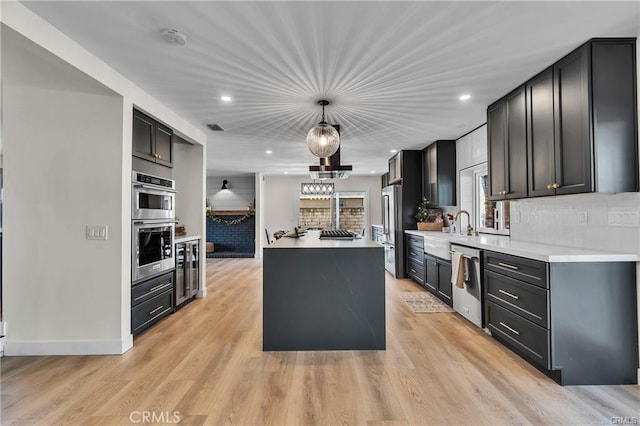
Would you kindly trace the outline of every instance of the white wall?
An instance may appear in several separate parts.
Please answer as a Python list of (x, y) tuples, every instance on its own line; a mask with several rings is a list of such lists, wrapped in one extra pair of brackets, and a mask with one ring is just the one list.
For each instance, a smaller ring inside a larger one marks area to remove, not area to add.
[[(255, 196), (256, 192), (255, 187), (255, 175), (237, 176), (227, 177), (211, 176), (207, 177), (207, 186), (206, 191), (207, 195), (207, 199), (212, 206), (214, 210), (247, 210), (250, 204), (254, 203)], [(224, 179), (228, 181), (228, 189), (224, 190), (221, 189)]]
[[(264, 229), (269, 228), (274, 231), (280, 229), (287, 230), (298, 225), (300, 185), (303, 182), (313, 182), (308, 176), (263, 176), (264, 186), (264, 206), (263, 211), (264, 217), (260, 226), (261, 248), (266, 244)], [(370, 238), (370, 225), (382, 223), (381, 208), (381, 184), (379, 176), (352, 176), (346, 179), (331, 180), (335, 183), (335, 191), (363, 191), (367, 193), (367, 203), (365, 207), (366, 221), (366, 236)]]
[[(3, 282), (3, 316), (8, 325), (6, 355), (73, 352), (73, 345), (83, 346), (82, 353), (91, 353), (91, 347), (98, 353), (121, 353), (128, 337), (121, 334), (123, 322), (129, 319), (123, 315), (121, 273), (122, 223), (122, 148), (121, 139), (123, 98), (115, 95), (109, 96), (12, 85), (12, 74), (3, 73), (3, 99), (5, 155)], [(85, 225), (108, 225), (108, 241), (90, 241), (85, 239)]]
[(187, 236), (200, 236), (200, 265), (204, 265), (199, 269), (201, 287), (196, 297), (203, 297), (207, 295), (206, 280), (206, 249), (205, 245), (206, 239), (205, 205), (204, 201), (206, 184), (206, 146), (186, 143), (174, 143), (173, 150), (174, 157), (173, 178), (176, 183), (176, 218), (179, 218), (179, 222), (186, 227)]
[[(48, 23), (17, 2), (2, 2), (2, 125), (3, 164), (12, 164), (11, 170), (5, 169), (4, 237), (3, 304), (7, 328), (7, 354), (69, 354), (122, 353), (132, 346), (130, 327), (131, 232), (131, 155), (132, 109), (134, 105), (171, 127), (184, 139), (200, 145), (206, 145), (206, 136), (203, 132), (183, 119)], [(109, 225), (109, 241), (84, 241), (85, 224)], [(11, 50), (4, 34), (8, 27), (29, 42)], [(4, 71), (8, 62), (13, 69), (13, 81)], [(27, 64), (30, 55), (38, 57), (39, 65)], [(195, 167), (205, 167), (203, 158)], [(37, 178), (42, 187), (34, 185)], [(19, 83), (21, 95), (16, 94)]]

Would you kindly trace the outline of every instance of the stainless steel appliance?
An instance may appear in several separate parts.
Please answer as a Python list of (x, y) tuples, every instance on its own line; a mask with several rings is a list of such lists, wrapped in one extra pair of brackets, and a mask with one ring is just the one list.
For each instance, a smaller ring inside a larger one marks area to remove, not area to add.
[(134, 171), (132, 174), (132, 220), (161, 219), (175, 219), (175, 181)]
[(199, 252), (200, 248), (199, 244), (199, 240), (193, 240), (191, 241), (176, 243), (175, 297), (175, 306), (177, 307), (193, 298), (199, 290), (199, 283), (200, 267)]
[(133, 221), (132, 226), (132, 284), (174, 269), (175, 268), (174, 245), (174, 221)]
[(385, 269), (391, 273), (395, 277), (401, 277), (404, 275), (401, 258), (403, 257), (395, 255), (400, 247), (398, 247), (402, 240), (402, 235), (398, 239), (396, 234), (398, 230), (397, 223), (398, 215), (397, 208), (401, 203), (401, 187), (396, 185), (386, 186), (382, 191), (383, 209), (383, 237), (382, 244), (385, 250)]
[(456, 259), (455, 253), (462, 253), (463, 258), (461, 260), (467, 264), (464, 286), (465, 287), (461, 288), (453, 284), (452, 289), (453, 306), (454, 310), (481, 329), (483, 325), (482, 314), (482, 295), (481, 272), (481, 263), (480, 261), (481, 251), (477, 249), (455, 244), (451, 244), (452, 263)]

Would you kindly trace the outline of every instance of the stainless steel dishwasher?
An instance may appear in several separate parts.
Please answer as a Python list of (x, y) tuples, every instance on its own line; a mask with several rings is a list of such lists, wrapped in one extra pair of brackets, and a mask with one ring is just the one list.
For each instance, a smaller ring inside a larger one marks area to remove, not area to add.
[(477, 326), (483, 328), (482, 313), (482, 307), (481, 262), (480, 263), (481, 250), (451, 243), (452, 262), (454, 261), (456, 252), (461, 252), (463, 257), (462, 260), (467, 265), (464, 285), (462, 289), (453, 283), (452, 288), (453, 307), (455, 311)]

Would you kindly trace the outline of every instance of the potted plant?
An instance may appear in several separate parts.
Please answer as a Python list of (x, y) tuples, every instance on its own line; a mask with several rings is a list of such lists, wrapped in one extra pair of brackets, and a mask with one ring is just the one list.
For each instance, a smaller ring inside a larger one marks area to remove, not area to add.
[(438, 231), (442, 230), (444, 223), (441, 210), (438, 208), (433, 208), (429, 207), (430, 201), (424, 196), (418, 208), (418, 213), (414, 216), (417, 220), (417, 229), (423, 231)]

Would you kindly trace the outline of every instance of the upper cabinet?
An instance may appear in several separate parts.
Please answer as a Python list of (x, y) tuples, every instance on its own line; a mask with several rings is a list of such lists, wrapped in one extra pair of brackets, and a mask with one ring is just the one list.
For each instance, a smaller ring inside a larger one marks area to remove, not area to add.
[[(638, 192), (638, 167), (635, 39), (592, 39), (531, 79), (521, 88), (489, 107), (487, 114), (491, 188), (491, 199), (516, 198), (595, 192)], [(518, 142), (514, 153), (513, 136), (520, 142), (523, 124), (526, 129), (524, 146)], [(520, 146), (526, 147), (526, 163), (521, 163)], [(497, 158), (508, 158), (503, 168)], [(512, 116), (513, 108), (517, 108), (518, 113)], [(526, 179), (522, 180), (520, 173), (525, 173)], [(525, 189), (520, 188), (523, 181)]]
[(423, 179), (422, 186), (423, 196), (427, 198), (432, 205), (445, 206), (456, 206), (456, 142), (453, 140), (438, 140), (430, 145), (422, 151), (422, 171)]
[(389, 161), (389, 166), (388, 179), (387, 181), (388, 185), (399, 184), (406, 184), (405, 180), (415, 180), (419, 183), (419, 177), (421, 172), (420, 157), (420, 151), (414, 150), (402, 150), (395, 154)]
[(493, 201), (506, 199), (523, 198), (527, 196), (527, 147), (525, 90), (523, 85), (487, 108), (488, 155), (490, 182), (490, 188), (489, 199)]
[(134, 109), (133, 116), (132, 155), (147, 160), (166, 166), (172, 167), (172, 143), (173, 133), (172, 129), (160, 123), (139, 111)]

